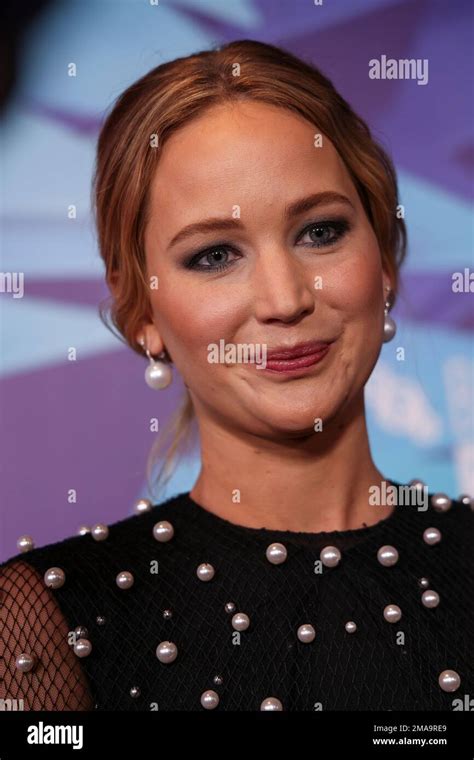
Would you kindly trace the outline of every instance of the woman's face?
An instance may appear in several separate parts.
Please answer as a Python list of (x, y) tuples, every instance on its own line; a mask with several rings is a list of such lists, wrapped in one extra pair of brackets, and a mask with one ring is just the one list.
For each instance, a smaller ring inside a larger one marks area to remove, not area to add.
[[(165, 347), (189, 389), (200, 423), (212, 416), (213, 422), (258, 435), (298, 437), (312, 431), (317, 418), (327, 423), (362, 391), (380, 352), (383, 330), (384, 286), (390, 283), (383, 271), (378, 243), (345, 166), (331, 142), (323, 135), (322, 148), (314, 145), (318, 128), (288, 110), (247, 100), (237, 104), (216, 106), (174, 134), (164, 145), (150, 191), (150, 216), (145, 235), (148, 278), (158, 276), (158, 287), (149, 289), (154, 323), (146, 326), (147, 345), (155, 355)], [(254, 346), (256, 360), (262, 364), (272, 349), (318, 340), (332, 342), (324, 359), (300, 372), (285, 373), (257, 368), (257, 364), (238, 361), (210, 363), (209, 346)], [(287, 207), (316, 195), (298, 212), (287, 215)], [(215, 222), (206, 228), (183, 231), (190, 225), (201, 225), (210, 218)], [(319, 197), (323, 193), (339, 194), (340, 198)]]

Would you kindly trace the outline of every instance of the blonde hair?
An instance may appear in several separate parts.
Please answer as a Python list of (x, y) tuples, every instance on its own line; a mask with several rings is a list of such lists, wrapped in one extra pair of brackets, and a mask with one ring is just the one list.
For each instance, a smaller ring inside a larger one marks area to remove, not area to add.
[[(94, 196), (93, 204), (100, 252), (105, 264), (107, 282), (114, 295), (99, 306), (101, 319), (119, 338), (140, 355), (145, 355), (135, 341), (139, 330), (152, 318), (146, 274), (144, 236), (149, 210), (149, 186), (159, 161), (160, 152), (169, 136), (216, 104), (250, 99), (292, 110), (307, 119), (329, 138), (345, 163), (377, 238), (383, 263), (391, 279), (393, 305), (399, 288), (399, 269), (405, 257), (407, 240), (404, 220), (397, 217), (398, 193), (396, 173), (390, 158), (372, 136), (368, 126), (334, 88), (333, 84), (314, 66), (275, 46), (252, 40), (238, 40), (217, 49), (203, 51), (165, 63), (153, 69), (125, 90), (115, 102), (100, 131), (93, 186)], [(172, 440), (155, 483), (158, 488), (168, 481), (178, 452), (185, 449), (192, 439), (194, 414), (191, 398), (186, 390), (184, 398), (172, 417), (160, 441), (154, 443), (147, 463), (147, 482), (152, 494), (154, 489), (150, 477), (154, 462), (161, 454), (170, 435)], [(156, 135), (159, 149), (149, 147), (151, 135)]]

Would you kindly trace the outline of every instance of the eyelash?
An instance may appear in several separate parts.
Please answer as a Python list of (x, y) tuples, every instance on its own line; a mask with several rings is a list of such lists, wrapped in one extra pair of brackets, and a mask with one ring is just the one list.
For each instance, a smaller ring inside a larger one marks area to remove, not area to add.
[[(337, 232), (330, 241), (326, 243), (319, 244), (315, 242), (303, 245), (312, 248), (320, 248), (330, 246), (339, 241), (350, 229), (350, 224), (344, 219), (338, 220), (327, 220), (320, 222), (313, 222), (306, 226), (300, 233), (297, 239), (315, 228), (333, 229)], [(185, 268), (199, 271), (214, 272), (222, 271), (230, 267), (236, 262), (235, 258), (232, 262), (211, 266), (201, 266), (197, 264), (200, 259), (208, 255), (217, 251), (224, 251), (228, 252), (232, 250), (233, 246), (223, 242), (207, 248), (191, 256), (185, 263)]]

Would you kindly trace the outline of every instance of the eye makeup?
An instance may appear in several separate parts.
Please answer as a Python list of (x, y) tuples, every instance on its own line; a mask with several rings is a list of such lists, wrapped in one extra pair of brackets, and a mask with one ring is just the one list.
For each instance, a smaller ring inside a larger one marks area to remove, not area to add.
[[(305, 225), (299, 233), (296, 239), (295, 245), (315, 249), (329, 248), (341, 240), (351, 230), (351, 224), (345, 217), (339, 217), (318, 221), (314, 221)], [(203, 272), (218, 272), (231, 267), (239, 260), (239, 253), (235, 246), (227, 241), (219, 241), (185, 258), (183, 268)], [(220, 259), (212, 261), (211, 256), (228, 256), (230, 252), (238, 255), (236, 259), (221, 261)], [(303, 243), (297, 242), (307, 234), (311, 235), (309, 242)], [(207, 259), (207, 263), (201, 264), (201, 260)]]

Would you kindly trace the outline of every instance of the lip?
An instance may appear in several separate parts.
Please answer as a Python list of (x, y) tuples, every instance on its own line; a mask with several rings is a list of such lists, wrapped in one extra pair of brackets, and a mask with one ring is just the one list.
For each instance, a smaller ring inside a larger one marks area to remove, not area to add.
[(282, 348), (267, 352), (266, 369), (271, 372), (286, 373), (293, 373), (302, 371), (318, 363), (326, 356), (333, 341), (315, 341), (299, 344), (291, 348)]
[(308, 341), (310, 342), (300, 343), (294, 346), (282, 346), (273, 350), (267, 351), (267, 359), (274, 360), (289, 360), (317, 353), (327, 348), (332, 341)]

